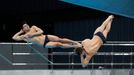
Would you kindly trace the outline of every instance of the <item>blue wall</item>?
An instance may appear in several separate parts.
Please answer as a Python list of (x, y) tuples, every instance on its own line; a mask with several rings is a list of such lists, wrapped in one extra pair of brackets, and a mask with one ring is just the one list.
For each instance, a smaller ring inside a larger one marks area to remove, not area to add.
[(119, 15), (128, 17), (133, 18), (134, 18), (134, 10), (133, 9), (134, 5), (134, 1), (132, 0), (60, 0), (62, 1), (74, 4), (86, 7), (99, 10), (111, 13)]

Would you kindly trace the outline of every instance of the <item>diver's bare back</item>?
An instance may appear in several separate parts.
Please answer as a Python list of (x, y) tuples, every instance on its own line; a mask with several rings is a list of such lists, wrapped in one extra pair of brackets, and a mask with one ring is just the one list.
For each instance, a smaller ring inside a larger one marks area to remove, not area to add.
[(91, 40), (89, 39), (87, 39), (82, 42), (84, 46), (85, 47), (83, 47), (88, 55), (94, 55), (94, 52), (95, 54), (103, 43), (100, 37), (99, 37), (95, 35)]
[[(38, 35), (31, 37), (33, 38), (29, 38), (34, 42), (36, 42), (43, 45), (44, 44), (45, 36), (46, 35), (41, 34), (42, 35)], [(33, 26), (29, 29), (31, 30), (25, 34), (24, 35), (32, 34), (36, 32), (37, 32), (35, 28)]]

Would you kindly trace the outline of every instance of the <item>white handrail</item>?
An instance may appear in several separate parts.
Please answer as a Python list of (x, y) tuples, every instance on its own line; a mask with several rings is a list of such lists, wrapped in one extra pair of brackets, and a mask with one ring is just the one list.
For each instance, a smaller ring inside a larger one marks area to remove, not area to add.
[[(82, 65), (82, 63), (55, 63), (51, 64), (47, 63), (12, 63), (12, 65)], [(134, 63), (90, 63), (87, 65), (134, 65)]]
[[(118, 55), (122, 55), (126, 56), (130, 55), (134, 55), (134, 52), (98, 52), (94, 55), (116, 55), (114, 56)], [(45, 55), (71, 55), (76, 53), (74, 52), (53, 52), (51, 53), (47, 53), (49, 54), (43, 53), (41, 54)], [(11, 53), (14, 55), (37, 55), (39, 53)]]
[[(134, 44), (134, 41), (107, 41), (106, 44)], [(27, 43), (23, 43), (11, 42), (1, 42), (0, 44), (29, 44)], [(77, 41), (80, 42), (82, 41)], [(31, 44), (33, 43), (28, 43)]]

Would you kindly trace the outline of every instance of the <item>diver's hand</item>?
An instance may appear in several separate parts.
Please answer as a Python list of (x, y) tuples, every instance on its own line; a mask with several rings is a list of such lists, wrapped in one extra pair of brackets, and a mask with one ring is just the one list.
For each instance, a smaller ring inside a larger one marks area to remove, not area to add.
[(34, 36), (31, 34), (26, 34), (21, 36), (26, 39), (31, 38)]
[(82, 61), (82, 67), (84, 68), (88, 65), (88, 61)]
[(24, 31), (22, 29), (18, 32), (20, 33), (24, 33)]
[(28, 39), (29, 37), (26, 35), (22, 35), (20, 36), (24, 39)]
[(31, 34), (26, 34), (22, 37), (27, 38), (31, 38), (35, 35)]

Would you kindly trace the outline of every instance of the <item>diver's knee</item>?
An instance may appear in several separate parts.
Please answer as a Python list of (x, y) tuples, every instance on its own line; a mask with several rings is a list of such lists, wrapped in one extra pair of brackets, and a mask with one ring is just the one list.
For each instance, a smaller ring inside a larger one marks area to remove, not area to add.
[(61, 40), (63, 39), (58, 37), (55, 39), (59, 42), (63, 41)]
[(54, 44), (56, 45), (54, 46), (62, 46), (62, 44), (58, 42)]

